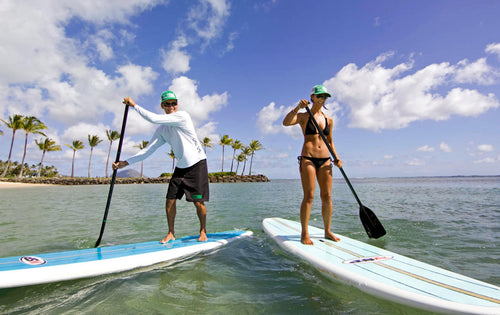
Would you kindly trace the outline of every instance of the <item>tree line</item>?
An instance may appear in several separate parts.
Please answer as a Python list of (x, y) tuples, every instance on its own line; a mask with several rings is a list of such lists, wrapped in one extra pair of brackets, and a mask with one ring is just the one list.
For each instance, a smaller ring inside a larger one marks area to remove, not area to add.
[[(8, 121), (0, 119), (9, 129), (13, 129), (8, 158), (6, 162), (0, 164), (0, 171), (3, 165), (3, 170), (0, 177), (13, 176), (20, 178), (24, 175), (32, 175), (50, 177), (57, 176), (58, 172), (53, 166), (43, 167), (43, 161), (47, 152), (61, 151), (61, 146), (56, 144), (55, 140), (48, 138), (43, 131), (49, 128), (37, 118), (33, 116), (14, 115), (9, 117)], [(235, 159), (237, 163), (235, 171), (237, 175), (240, 162), (244, 162), (241, 175), (244, 175), (247, 159), (251, 157), (248, 175), (251, 175), (253, 159), (255, 152), (264, 148), (258, 140), (252, 140), (248, 146), (243, 144), (238, 140), (233, 140), (227, 135), (222, 135), (219, 143), (222, 147), (222, 162), (221, 171), (224, 172), (224, 162), (225, 146), (231, 146), (233, 150), (230, 173), (232, 173)], [(30, 169), (28, 165), (24, 163), (27, 151), (28, 139), (30, 134), (36, 134), (44, 136), (46, 138), (34, 141), (42, 152), (42, 157), (37, 171)], [(18, 163), (11, 160), (14, 142), (16, 134), (18, 130), (23, 130), (25, 134), (24, 148), (22, 161), (20, 165)], [(109, 141), (108, 153), (106, 163), (106, 178), (109, 178), (109, 162), (113, 141), (118, 140), (121, 136), (118, 131), (106, 130), (106, 135)], [(91, 168), (93, 149), (103, 141), (96, 135), (88, 134), (88, 144), (90, 148), (90, 154), (88, 168), (88, 178), (91, 178)], [(75, 140), (70, 144), (64, 144), (73, 150), (71, 177), (74, 178), (74, 164), (76, 152), (86, 147), (81, 140)], [(213, 144), (211, 138), (205, 137), (201, 142), (206, 153), (207, 148), (212, 148)], [(135, 146), (141, 150), (148, 146), (148, 141), (143, 141)], [(169, 156), (173, 159), (172, 168), (173, 171), (175, 164), (175, 155), (171, 149)], [(143, 177), (143, 162), (141, 162), (141, 169), (140, 176)], [(4, 132), (0, 130), (0, 136)], [(235, 153), (240, 150), (239, 154)]]
[[(24, 175), (31, 175), (34, 171), (24, 172), (25, 167), (30, 168), (24, 162), (26, 157), (29, 134), (38, 134), (46, 137), (43, 139), (34, 141), (42, 152), (42, 156), (36, 176), (44, 176), (48, 177), (57, 176), (58, 174), (54, 167), (42, 167), (46, 152), (61, 151), (61, 146), (56, 144), (55, 140), (48, 138), (43, 131), (49, 129), (44, 123), (34, 116), (25, 116), (17, 114), (9, 117), (8, 121), (0, 119), (9, 129), (13, 129), (8, 158), (4, 164), (2, 173), (0, 177), (13, 176), (20, 178)], [(23, 157), (19, 168), (16, 162), (11, 162), (12, 154), (15, 137), (18, 130), (23, 130), (25, 134)], [(113, 142), (121, 137), (118, 131), (106, 130), (107, 137), (110, 142), (106, 166), (106, 177), (109, 177), (108, 171), (109, 167), (109, 159)], [(91, 178), (91, 166), (93, 150), (97, 145), (103, 141), (96, 135), (88, 135), (88, 143), (91, 149), (88, 170), (88, 177)], [(81, 140), (75, 140), (70, 144), (64, 144), (73, 150), (72, 168), (71, 177), (74, 177), (74, 163), (76, 151), (84, 148), (85, 146)], [(16, 166), (13, 170), (11, 164)], [(1, 131), (0, 135), (4, 135)]]
[[(220, 140), (218, 144), (222, 146), (221, 168), (221, 172), (224, 172), (225, 150), (225, 146), (232, 146), (233, 152), (231, 162), (231, 167), (230, 171), (232, 174), (235, 159), (237, 161), (235, 172), (237, 175), (240, 162), (244, 162), (242, 171), (241, 175), (243, 176), (245, 171), (246, 162), (250, 156), (250, 165), (248, 175), (252, 175), (252, 169), (253, 159), (255, 152), (264, 149), (263, 145), (257, 140), (251, 140), (250, 145), (245, 145), (238, 140), (235, 140), (229, 137), (229, 135), (221, 135)], [(205, 154), (207, 148), (212, 148), (213, 146), (210, 138), (206, 137), (202, 140), (202, 144), (205, 149)], [(237, 150), (239, 150), (239, 154), (236, 154)]]

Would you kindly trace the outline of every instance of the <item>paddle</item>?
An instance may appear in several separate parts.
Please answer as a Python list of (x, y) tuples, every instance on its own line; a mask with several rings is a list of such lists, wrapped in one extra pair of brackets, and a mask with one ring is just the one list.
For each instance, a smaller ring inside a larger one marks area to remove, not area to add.
[[(115, 168), (113, 172), (109, 190), (107, 201), (99, 237), (94, 247), (98, 247), (101, 241), (104, 231), (111, 202), (112, 193), (113, 193), (114, 184), (116, 179), (117, 171)], [(121, 150), (123, 141), (128, 112), (129, 105), (125, 105), (125, 108), (123, 118), (119, 142), (117, 151), (116, 160), (117, 163), (120, 159)]]
[[(343, 176), (360, 207), (359, 215), (366, 232), (370, 238), (379, 238), (385, 235), (386, 231), (372, 210), (362, 204), (354, 189), (349, 180), (342, 167), (339, 168)], [(313, 115), (310, 109), (306, 105), (306, 109), (315, 127), (328, 148), (335, 162), (338, 161), (335, 156), (332, 148), (325, 136), (323, 132), (320, 128)]]

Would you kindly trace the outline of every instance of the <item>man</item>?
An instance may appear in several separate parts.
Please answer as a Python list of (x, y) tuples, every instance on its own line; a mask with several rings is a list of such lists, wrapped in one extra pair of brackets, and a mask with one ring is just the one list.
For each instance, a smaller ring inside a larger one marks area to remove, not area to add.
[(152, 123), (160, 125), (149, 142), (148, 146), (132, 157), (126, 160), (113, 163), (113, 168), (118, 169), (145, 159), (165, 143), (169, 143), (178, 161), (169, 185), (166, 197), (166, 213), (169, 231), (166, 237), (159, 242), (166, 243), (175, 239), (174, 227), (176, 212), (176, 199), (180, 199), (186, 194), (186, 201), (194, 203), (200, 223), (200, 235), (197, 241), (206, 241), (206, 216), (207, 212), (204, 202), (209, 200), (209, 189), (206, 156), (196, 134), (190, 115), (184, 111), (178, 111), (178, 99), (173, 91), (164, 91), (161, 96), (161, 106), (166, 114), (154, 114), (135, 104), (134, 100), (129, 97), (124, 98), (123, 103), (134, 108), (144, 119)]

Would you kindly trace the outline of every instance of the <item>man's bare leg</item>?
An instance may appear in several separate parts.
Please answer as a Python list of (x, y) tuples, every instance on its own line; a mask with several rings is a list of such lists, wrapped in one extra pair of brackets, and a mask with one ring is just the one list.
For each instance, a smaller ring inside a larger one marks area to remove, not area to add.
[(200, 223), (200, 235), (198, 239), (198, 241), (207, 241), (206, 228), (206, 220), (207, 212), (206, 207), (203, 202), (194, 202), (194, 204), (197, 210), (197, 215), (199, 219)]
[(164, 239), (159, 242), (163, 243), (167, 243), (171, 241), (175, 240), (175, 233), (174, 229), (176, 213), (176, 200), (174, 199), (167, 199), (166, 202), (166, 213), (168, 225), (169, 230), (167, 235)]

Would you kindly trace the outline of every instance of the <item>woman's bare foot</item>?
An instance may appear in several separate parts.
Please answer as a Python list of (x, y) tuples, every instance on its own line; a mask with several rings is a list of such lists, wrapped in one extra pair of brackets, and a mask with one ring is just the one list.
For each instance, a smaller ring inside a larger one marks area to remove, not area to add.
[(332, 240), (336, 242), (340, 241), (340, 238), (336, 237), (331, 231), (325, 231), (325, 238), (328, 239)]
[(175, 240), (175, 237), (173, 233), (169, 232), (166, 237), (162, 240), (159, 242), (163, 244), (165, 243), (169, 243), (167, 242)]
[(301, 237), (301, 242), (306, 245), (314, 245), (313, 241), (310, 238), (308, 234), (302, 234)]
[(205, 231), (200, 231), (200, 235), (198, 239), (199, 242), (207, 241), (207, 239), (208, 239)]

